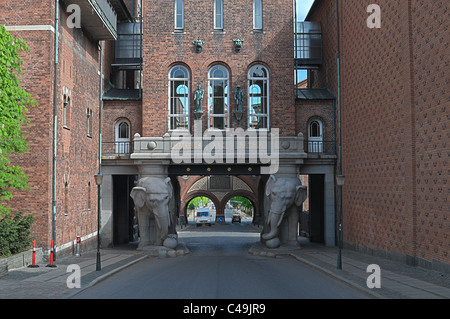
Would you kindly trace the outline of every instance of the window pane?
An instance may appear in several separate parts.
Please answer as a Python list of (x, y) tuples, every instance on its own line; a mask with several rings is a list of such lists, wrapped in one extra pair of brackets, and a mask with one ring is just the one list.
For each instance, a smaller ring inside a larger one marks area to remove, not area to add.
[(218, 29), (222, 29), (223, 27), (223, 1), (221, 0), (215, 0), (214, 10), (215, 10), (214, 16), (215, 18), (214, 23), (214, 28)]
[(268, 128), (267, 121), (267, 116), (250, 116), (249, 119), (249, 127), (255, 129), (266, 129)]
[(224, 129), (228, 128), (228, 102), (228, 75), (229, 77), (228, 71), (225, 67), (218, 65), (210, 69), (209, 76), (209, 85), (208, 89), (209, 95), (208, 101), (209, 117), (209, 128), (216, 129)]
[(184, 27), (184, 0), (176, 0), (175, 3), (175, 28), (178, 29), (183, 29)]
[(119, 124), (119, 138), (129, 138), (129, 127), (128, 123), (124, 122), (123, 122)]
[(170, 96), (169, 101), (169, 130), (182, 129), (189, 129), (189, 74), (186, 68), (181, 66), (177, 66), (172, 68), (169, 74), (169, 92)]
[(249, 71), (248, 75), (249, 79), (248, 83), (249, 87), (248, 93), (249, 101), (249, 105), (248, 112), (249, 120), (248, 124), (250, 128), (259, 129), (268, 129), (269, 127), (268, 119), (269, 111), (269, 75), (266, 68), (261, 65), (254, 65)]
[(262, 29), (262, 0), (254, 0), (254, 28), (257, 29)]

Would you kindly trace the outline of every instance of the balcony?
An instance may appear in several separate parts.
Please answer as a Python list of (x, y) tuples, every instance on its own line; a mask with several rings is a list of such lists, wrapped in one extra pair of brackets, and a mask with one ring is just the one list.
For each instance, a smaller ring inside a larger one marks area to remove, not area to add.
[(127, 142), (102, 142), (102, 158), (105, 159), (129, 159), (131, 154), (133, 151), (133, 142), (129, 141)]
[(298, 68), (304, 68), (302, 69), (312, 68), (316, 67), (322, 64), (322, 35), (321, 26), (319, 22), (297, 22), (295, 30), (295, 66)]
[(80, 6), (81, 20), (81, 25), (90, 33), (94, 40), (117, 40), (117, 14), (109, 0), (64, 0), (66, 5), (74, 4)]
[(336, 143), (337, 142), (333, 141), (311, 140), (313, 139), (309, 140), (304, 140), (304, 149), (307, 154), (308, 154), (308, 158), (315, 157), (323, 157), (323, 155), (336, 155)]
[(117, 66), (123, 69), (137, 70), (142, 69), (142, 23), (118, 23), (118, 39), (116, 43), (115, 50), (115, 58), (113, 66)]

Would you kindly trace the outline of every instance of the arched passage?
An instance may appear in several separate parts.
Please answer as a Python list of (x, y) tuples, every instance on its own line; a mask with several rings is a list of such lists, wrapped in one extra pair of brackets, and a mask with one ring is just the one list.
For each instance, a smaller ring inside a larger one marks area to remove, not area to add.
[(235, 176), (222, 176), (222, 182), (219, 187), (216, 181), (211, 181), (211, 176), (192, 176), (188, 179), (181, 182), (182, 186), (181, 195), (181, 203), (180, 212), (185, 216), (187, 216), (187, 205), (194, 197), (203, 196), (209, 198), (214, 203), (216, 210), (216, 218), (224, 217), (226, 204), (232, 198), (236, 196), (242, 196), (247, 198), (252, 202), (256, 215), (259, 211), (257, 197), (256, 193), (258, 188), (258, 179), (246, 179)]

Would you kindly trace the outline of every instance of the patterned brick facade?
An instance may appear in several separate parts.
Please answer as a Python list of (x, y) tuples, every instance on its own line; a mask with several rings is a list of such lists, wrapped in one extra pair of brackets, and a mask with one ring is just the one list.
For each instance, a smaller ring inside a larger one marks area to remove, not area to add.
[[(374, 1), (340, 1), (340, 19), (342, 94), (342, 150), (343, 172), (346, 178), (343, 190), (344, 241), (350, 245), (402, 258), (411, 263), (437, 267), (450, 263), (448, 183), (448, 104), (449, 100), (448, 45), (445, 35), (448, 31), (448, 8), (444, 1), (376, 1), (381, 9), (381, 29), (369, 29), (365, 23), (369, 15), (365, 9)], [(315, 85), (330, 87), (335, 93), (337, 88), (336, 65), (336, 1), (317, 1), (309, 19), (322, 22), (324, 45), (324, 64), (318, 72)]]

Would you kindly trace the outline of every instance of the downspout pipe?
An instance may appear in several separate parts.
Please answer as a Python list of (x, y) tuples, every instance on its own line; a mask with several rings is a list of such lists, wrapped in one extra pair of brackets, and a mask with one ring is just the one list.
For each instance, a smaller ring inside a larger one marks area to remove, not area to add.
[[(53, 135), (52, 176), (52, 239), (56, 245), (56, 179), (57, 148), (57, 126), (58, 120), (57, 116), (58, 96), (58, 85), (59, 63), (59, 4), (60, 6), (59, 0), (55, 0), (55, 28), (54, 53), (55, 57), (54, 62), (54, 75), (53, 102)], [(54, 252), (54, 260), (56, 260), (56, 249)]]
[[(341, 71), (340, 60), (341, 56), (340, 47), (340, 28), (339, 5), (339, 0), (336, 0), (336, 6), (337, 42), (337, 108), (337, 113), (338, 145), (338, 157), (337, 168), (338, 174), (336, 175), (342, 176), (342, 155), (341, 150), (342, 146), (341, 137)], [(342, 229), (343, 225), (342, 208), (342, 185), (338, 185), (338, 210), (339, 214), (338, 237), (338, 246), (337, 269), (342, 269), (342, 258), (343, 238)]]

